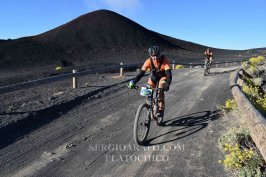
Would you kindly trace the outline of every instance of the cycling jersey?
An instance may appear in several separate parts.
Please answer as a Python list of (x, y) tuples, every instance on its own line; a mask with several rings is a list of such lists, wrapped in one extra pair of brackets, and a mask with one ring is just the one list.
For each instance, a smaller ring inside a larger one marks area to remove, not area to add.
[(206, 55), (207, 59), (212, 59), (213, 55), (213, 52), (209, 52), (209, 54), (206, 50), (205, 52), (205, 57)]
[(142, 68), (142, 70), (146, 71), (148, 69), (152, 69), (152, 62), (153, 62), (155, 68), (157, 69), (159, 66), (161, 61), (161, 64), (160, 71), (164, 71), (170, 69), (170, 65), (168, 59), (165, 57), (163, 55), (161, 60), (155, 60), (151, 61), (151, 59), (149, 58), (146, 60)]
[(157, 82), (165, 82), (167, 79), (165, 71), (168, 70), (170, 70), (170, 65), (168, 59), (166, 57), (162, 56), (161, 60), (153, 60), (150, 58), (147, 59), (144, 64), (142, 68), (143, 71), (150, 69), (151, 73), (151, 75), (147, 83), (153, 87), (155, 87)]

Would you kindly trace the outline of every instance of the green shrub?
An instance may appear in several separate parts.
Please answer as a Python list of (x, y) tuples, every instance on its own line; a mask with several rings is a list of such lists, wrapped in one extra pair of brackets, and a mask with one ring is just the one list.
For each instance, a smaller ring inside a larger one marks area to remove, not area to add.
[(226, 133), (219, 138), (218, 143), (220, 149), (223, 153), (225, 156), (224, 160), (219, 160), (218, 162), (224, 165), (224, 167), (230, 171), (238, 174), (238, 176), (248, 177), (248, 176), (252, 177), (254, 176), (258, 177), (262, 177), (266, 175), (265, 170), (266, 169), (264, 169), (266, 165), (262, 157), (256, 149), (253, 142), (251, 141), (250, 132), (246, 129), (242, 127), (236, 127), (229, 129)]
[(264, 111), (266, 111), (266, 96), (265, 94), (263, 98), (260, 98), (255, 101), (261, 110), (262, 109)]
[(259, 57), (254, 57), (250, 58), (248, 62), (243, 62), (242, 65), (242, 69), (243, 69), (250, 75), (254, 78), (255, 77), (257, 77), (265, 71), (265, 67), (260, 66), (261, 63), (265, 61), (265, 58), (262, 56), (257, 56)]
[(175, 68), (176, 70), (184, 68), (184, 66), (182, 65), (176, 65)]
[(265, 58), (263, 56), (259, 56), (257, 57), (253, 57), (249, 59), (250, 63), (253, 65), (257, 65), (265, 61)]
[(225, 104), (226, 105), (221, 107), (227, 111), (236, 109), (237, 106), (235, 100), (233, 99), (228, 99)]
[(251, 85), (245, 85), (242, 87), (242, 91), (251, 99), (249, 100), (254, 100), (255, 98), (260, 97), (259, 93), (258, 92), (258, 87), (254, 86), (256, 87), (252, 87)]
[(241, 149), (238, 144), (233, 145), (229, 144), (225, 143), (227, 144), (224, 144), (224, 151), (226, 154), (225, 158), (223, 161), (219, 161), (223, 164), (224, 164), (225, 168), (238, 169), (242, 168), (245, 164), (248, 164), (247, 160), (248, 161), (254, 156), (254, 152), (252, 148), (248, 149)]
[(54, 69), (57, 71), (61, 70), (63, 68), (60, 66), (58, 66)]
[(222, 150), (225, 146), (225, 144), (237, 144), (242, 141), (248, 139), (249, 139), (249, 135), (250, 133), (246, 128), (242, 127), (234, 127), (230, 129), (229, 129), (225, 134), (220, 137), (218, 142), (220, 150), (221, 148)]
[(259, 93), (259, 88), (257, 86), (245, 85), (242, 88), (242, 90), (251, 101), (254, 105), (254, 106), (262, 111), (266, 112), (266, 95), (262, 96)]

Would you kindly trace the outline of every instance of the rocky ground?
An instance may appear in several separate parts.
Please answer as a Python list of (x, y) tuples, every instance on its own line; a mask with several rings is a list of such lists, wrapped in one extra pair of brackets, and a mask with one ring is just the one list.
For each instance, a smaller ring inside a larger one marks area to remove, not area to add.
[(4, 94), (1, 95), (0, 110), (0, 128), (5, 126), (16, 121), (21, 120), (38, 111), (47, 109), (54, 106), (67, 102), (71, 100), (77, 100), (79, 97), (83, 101), (89, 99), (99, 98), (101, 93), (108, 89), (112, 90), (112, 87), (122, 82), (125, 82), (125, 87), (127, 81), (135, 76), (136, 72), (126, 73), (123, 77), (119, 77), (119, 73), (105, 74), (94, 74), (78, 77), (78, 88), (73, 90), (72, 85), (72, 79), (56, 82), (26, 89)]

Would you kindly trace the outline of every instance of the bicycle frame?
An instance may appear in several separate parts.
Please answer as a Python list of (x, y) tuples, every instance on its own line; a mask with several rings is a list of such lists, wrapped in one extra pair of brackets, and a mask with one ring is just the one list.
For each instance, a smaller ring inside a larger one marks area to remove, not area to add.
[(207, 72), (209, 74), (211, 66), (211, 60), (207, 59), (208, 58), (205, 58), (204, 65), (204, 74), (205, 76)]
[[(151, 115), (151, 118), (154, 119), (156, 113), (158, 108), (158, 92), (158, 91), (163, 89), (160, 88), (153, 88), (152, 91), (151, 96), (148, 97), (149, 102), (148, 103), (149, 107), (149, 111)], [(155, 98), (154, 96), (155, 93)], [(157, 107), (155, 107), (156, 105)], [(157, 110), (154, 110), (155, 109)]]

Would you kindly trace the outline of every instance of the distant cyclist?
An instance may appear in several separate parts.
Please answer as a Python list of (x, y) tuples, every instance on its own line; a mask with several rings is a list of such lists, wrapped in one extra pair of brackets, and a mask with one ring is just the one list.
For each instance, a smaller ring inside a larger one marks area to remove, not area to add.
[[(157, 83), (158, 83), (158, 88), (162, 88), (164, 91), (168, 91), (171, 83), (172, 77), (170, 66), (168, 59), (163, 55), (161, 55), (159, 46), (153, 46), (148, 49), (149, 57), (145, 62), (139, 73), (134, 80), (130, 81), (128, 85), (129, 89), (134, 88), (134, 87), (138, 81), (142, 78), (147, 70), (150, 69), (151, 73), (151, 74), (148, 80), (148, 85), (153, 88), (155, 88)], [(163, 116), (164, 112), (165, 105), (164, 96), (164, 92), (160, 90), (159, 95), (159, 101), (158, 99), (159, 105), (159, 110), (156, 116), (158, 117), (158, 118)]]

